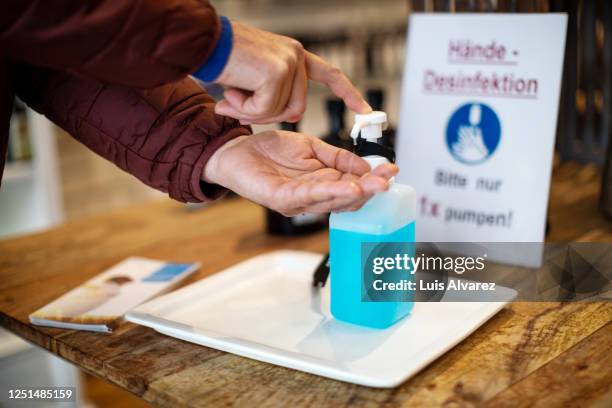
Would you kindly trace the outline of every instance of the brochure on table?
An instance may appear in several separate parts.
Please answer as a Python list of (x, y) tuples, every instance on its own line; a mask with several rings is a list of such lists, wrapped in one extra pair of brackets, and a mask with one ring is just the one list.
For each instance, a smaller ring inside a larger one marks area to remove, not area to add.
[[(566, 14), (415, 14), (410, 17), (405, 70), (403, 79), (397, 155), (400, 168), (399, 181), (415, 186), (418, 196), (417, 240), (422, 241), (445, 242), (541, 242), (544, 238), (553, 151), (557, 120), (567, 20)], [(503, 259), (505, 254), (497, 254), (499, 260), (528, 265), (538, 265), (540, 254), (537, 250), (521, 259)]]
[(195, 272), (199, 267), (199, 263), (173, 263), (152, 259), (137, 257), (130, 257), (115, 265), (70, 291), (33, 313), (29, 317), (31, 324), (61, 328), (102, 332), (110, 332), (119, 325), (124, 314), (132, 308), (145, 301), (170, 289)]

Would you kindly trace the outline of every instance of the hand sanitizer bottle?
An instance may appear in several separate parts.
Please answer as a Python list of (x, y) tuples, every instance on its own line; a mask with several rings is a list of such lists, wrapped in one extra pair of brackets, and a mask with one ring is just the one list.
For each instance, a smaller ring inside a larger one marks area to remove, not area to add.
[[(331, 286), (331, 313), (337, 320), (373, 328), (387, 328), (409, 314), (414, 304), (410, 301), (362, 301), (363, 276), (362, 265), (362, 242), (375, 242), (414, 243), (415, 237), (416, 194), (412, 187), (391, 181), (389, 190), (375, 195), (360, 209), (354, 212), (332, 213), (330, 217), (330, 264)], [(378, 110), (368, 114), (355, 115), (355, 124), (351, 132), (351, 136), (357, 145), (358, 138), (360, 147), (356, 150), (370, 165), (372, 169), (379, 165), (390, 161), (385, 151), (393, 152), (377, 144), (387, 123), (387, 114)]]

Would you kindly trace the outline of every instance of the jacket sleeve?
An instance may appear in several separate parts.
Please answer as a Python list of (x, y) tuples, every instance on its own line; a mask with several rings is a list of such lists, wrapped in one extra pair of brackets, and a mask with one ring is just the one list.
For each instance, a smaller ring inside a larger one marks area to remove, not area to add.
[(242, 126), (235, 120), (214, 114), (214, 101), (195, 81), (188, 77), (173, 83), (145, 90), (136, 89), (117, 85), (106, 85), (96, 81), (52, 70), (21, 66), (17, 75), (17, 95), (35, 110), (43, 114), (93, 151), (135, 176), (149, 186), (168, 193), (170, 197), (183, 202), (201, 202), (217, 198), (226, 191), (219, 186), (207, 184), (201, 181), (202, 172), (207, 161), (216, 149), (232, 138), (250, 133), (250, 129)]
[(206, 0), (38, 0), (2, 0), (0, 7), (0, 54), (13, 60), (69, 72), (92, 78), (105, 83), (147, 88), (177, 80), (197, 70), (208, 57), (216, 45), (220, 31), (220, 22), (214, 10)]

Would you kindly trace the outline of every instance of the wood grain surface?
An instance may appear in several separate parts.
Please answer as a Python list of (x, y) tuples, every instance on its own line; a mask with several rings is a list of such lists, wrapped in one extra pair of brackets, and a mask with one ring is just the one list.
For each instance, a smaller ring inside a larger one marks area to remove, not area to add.
[[(242, 199), (227, 199), (204, 208), (190, 209), (176, 203), (165, 201), (76, 221), (44, 233), (0, 242), (0, 324), (18, 335), (139, 396), (157, 406), (177, 407), (220, 406), (444, 406), (612, 406), (612, 307), (610, 303), (512, 303), (457, 346), (431, 364), (420, 373), (395, 389), (376, 389), (344, 383), (244, 358), (170, 338), (143, 327), (126, 323), (110, 335), (38, 327), (28, 324), (28, 314), (128, 256), (141, 256), (187, 262), (200, 261), (203, 267), (189, 282), (200, 279), (257, 254), (281, 248), (321, 251), (327, 250), (327, 233), (289, 239), (265, 235), (263, 209)], [(598, 178), (596, 169), (569, 163), (555, 170), (550, 202), (550, 240), (612, 241), (612, 225), (597, 212)]]

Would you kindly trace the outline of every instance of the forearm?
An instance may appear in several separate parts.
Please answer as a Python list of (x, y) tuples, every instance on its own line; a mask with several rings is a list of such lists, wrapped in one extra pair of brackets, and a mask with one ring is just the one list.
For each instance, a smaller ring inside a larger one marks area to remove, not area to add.
[(146, 88), (178, 80), (195, 71), (205, 62), (214, 49), (220, 34), (219, 18), (206, 0), (146, 0), (134, 1), (100, 0), (77, 1), (71, 0), (3, 0), (0, 10), (0, 55), (30, 64), (67, 71), (106, 83)]
[(92, 150), (133, 175), (149, 186), (168, 193), (174, 199), (186, 202), (199, 202), (217, 198), (225, 190), (211, 186), (206, 187), (200, 182), (204, 167), (215, 150), (234, 137), (250, 133), (248, 128), (240, 126), (235, 120), (214, 114), (214, 102), (194, 80), (186, 78), (178, 82), (146, 90), (139, 90), (126, 87), (105, 85), (95, 81), (52, 71), (27, 67), (22, 69), (18, 83), (18, 95), (33, 108), (42, 113)]

